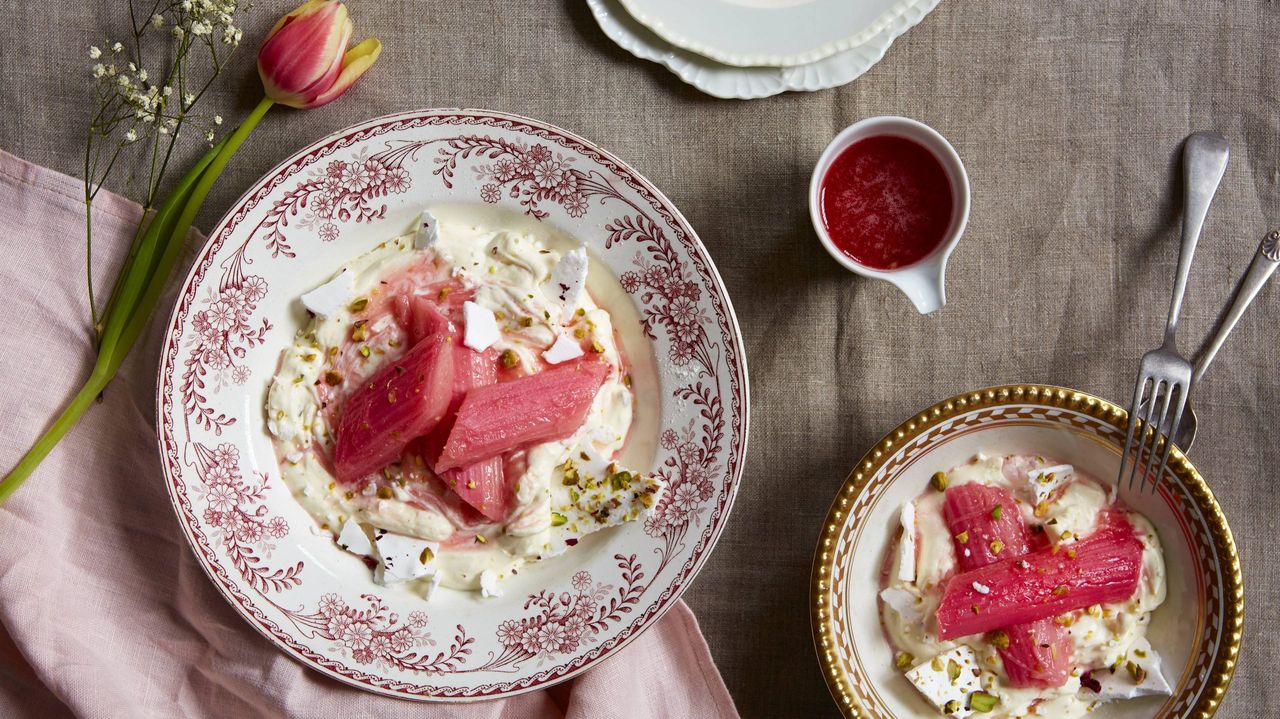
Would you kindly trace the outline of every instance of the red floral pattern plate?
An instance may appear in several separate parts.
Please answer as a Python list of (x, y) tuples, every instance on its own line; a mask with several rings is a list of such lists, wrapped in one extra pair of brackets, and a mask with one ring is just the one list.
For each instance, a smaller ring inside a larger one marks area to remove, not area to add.
[[(517, 116), (477, 110), (421, 110), (371, 120), (317, 141), (264, 175), (217, 224), (182, 288), (166, 334), (158, 385), (159, 444), (169, 493), (186, 537), (215, 586), (251, 625), (292, 657), (317, 670), (362, 689), (411, 699), (472, 700), (521, 693), (569, 678), (615, 652), (660, 617), (686, 589), (714, 546), (731, 509), (747, 448), (748, 388), (744, 351), (727, 293), (703, 245), (675, 207), (635, 170), (590, 143), (558, 128)], [(610, 268), (638, 312), (656, 358), (661, 426), (653, 468), (670, 484), (651, 518), (590, 536), (566, 555), (530, 567), (504, 582), (504, 596), (486, 601), (471, 593), (442, 591), (428, 602), (399, 589), (378, 587), (361, 561), (342, 552), (301, 508), (281, 481), (261, 408), (280, 353), (302, 321), (295, 299), (349, 259), (410, 228), (423, 206), (446, 201), (495, 204), (574, 235)]]

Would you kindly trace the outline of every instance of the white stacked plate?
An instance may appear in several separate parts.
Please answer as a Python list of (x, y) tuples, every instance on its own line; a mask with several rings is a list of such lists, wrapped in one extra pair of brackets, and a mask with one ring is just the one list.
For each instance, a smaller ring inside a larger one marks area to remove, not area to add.
[(663, 64), (686, 83), (719, 98), (754, 99), (791, 91), (812, 91), (839, 86), (854, 80), (880, 60), (896, 38), (915, 25), (936, 6), (939, 0), (718, 0), (693, 3), (682, 0), (586, 0), (605, 35), (639, 58)]

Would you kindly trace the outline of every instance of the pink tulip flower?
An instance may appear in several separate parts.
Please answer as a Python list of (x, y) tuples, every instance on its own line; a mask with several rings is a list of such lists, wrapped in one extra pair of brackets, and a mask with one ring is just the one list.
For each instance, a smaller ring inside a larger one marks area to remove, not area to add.
[(304, 109), (321, 106), (339, 97), (375, 63), (382, 47), (376, 38), (370, 38), (347, 50), (353, 29), (346, 6), (337, 0), (310, 0), (282, 18), (268, 34), (258, 54), (258, 69), (267, 95), (272, 101), (292, 107)]

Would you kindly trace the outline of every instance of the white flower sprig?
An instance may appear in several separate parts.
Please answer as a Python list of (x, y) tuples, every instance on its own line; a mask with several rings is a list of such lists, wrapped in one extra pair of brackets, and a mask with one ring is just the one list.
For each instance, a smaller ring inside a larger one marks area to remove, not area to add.
[[(92, 202), (126, 151), (139, 150), (146, 177), (142, 203), (148, 214), (153, 210), (178, 139), (192, 132), (212, 146), (216, 138), (216, 128), (223, 123), (221, 116), (197, 113), (195, 108), (242, 40), (242, 31), (235, 23), (242, 6), (239, 0), (129, 0), (131, 34), (125, 41), (113, 41), (87, 49), (96, 86), (96, 100), (87, 133), (84, 175), (88, 295), (95, 338), (100, 341), (105, 310), (99, 313), (92, 281)], [(146, 226), (145, 219), (135, 236), (135, 244)]]

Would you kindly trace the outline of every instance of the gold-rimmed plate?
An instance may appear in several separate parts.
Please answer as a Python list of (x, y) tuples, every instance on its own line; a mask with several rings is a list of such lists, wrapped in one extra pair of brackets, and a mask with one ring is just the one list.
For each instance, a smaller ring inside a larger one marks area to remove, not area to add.
[[(846, 716), (870, 719), (929, 716), (933, 710), (893, 666), (892, 652), (880, 624), (878, 599), (884, 555), (897, 533), (899, 506), (918, 495), (934, 470), (959, 465), (976, 454), (1031, 453), (1059, 458), (1098, 478), (1116, 476), (1128, 413), (1116, 405), (1082, 392), (1051, 386), (1016, 385), (982, 389), (945, 400), (914, 416), (876, 443), (855, 467), (832, 503), (817, 547), (812, 575), (811, 608), (814, 639), (829, 690)], [(1123, 501), (1154, 523), (1164, 548), (1168, 587), (1167, 601), (1153, 613), (1147, 637), (1162, 657), (1173, 695), (1112, 702), (1090, 715), (1098, 717), (1211, 717), (1216, 711), (1233, 675), (1242, 637), (1244, 606), (1242, 571), (1230, 528), (1210, 489), (1192, 464), (1176, 448), (1156, 494), (1121, 494)]]

